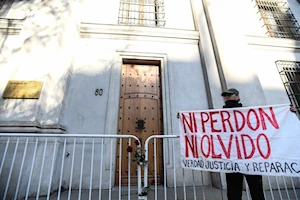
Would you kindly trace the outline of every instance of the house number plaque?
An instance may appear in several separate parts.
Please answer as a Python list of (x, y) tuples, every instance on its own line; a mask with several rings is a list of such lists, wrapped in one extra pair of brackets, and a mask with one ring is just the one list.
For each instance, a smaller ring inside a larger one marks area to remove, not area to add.
[(3, 94), (3, 98), (6, 99), (38, 99), (40, 96), (41, 91), (43, 82), (39, 81), (29, 81), (15, 80), (11, 80), (9, 81), (8, 81), (7, 85)]

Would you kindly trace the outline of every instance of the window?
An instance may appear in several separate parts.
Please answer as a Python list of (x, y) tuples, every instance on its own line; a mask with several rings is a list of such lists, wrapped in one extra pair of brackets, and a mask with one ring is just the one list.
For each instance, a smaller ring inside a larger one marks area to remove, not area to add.
[(1, 11), (3, 4), (4, 6), (5, 1), (6, 0), (0, 0), (0, 9)]
[(286, 61), (276, 61), (276, 64), (280, 74), (287, 93), (290, 100), (296, 108), (299, 116), (300, 112), (300, 62)]
[(5, 18), (9, 11), (14, 1), (15, 0), (0, 0), (0, 18)]
[(165, 24), (164, 16), (165, 18), (164, 9), (164, 1), (162, 0), (120, 0), (120, 7), (119, 11), (118, 24), (125, 25), (147, 26), (158, 27), (163, 27)]
[(255, 0), (256, 4), (257, 7), (261, 17), (260, 19), (266, 28), (267, 32), (266, 34), (271, 37), (278, 38), (286, 38), (291, 39), (300, 40), (300, 30), (299, 25), (297, 21), (291, 11), (286, 1), (287, 0)]

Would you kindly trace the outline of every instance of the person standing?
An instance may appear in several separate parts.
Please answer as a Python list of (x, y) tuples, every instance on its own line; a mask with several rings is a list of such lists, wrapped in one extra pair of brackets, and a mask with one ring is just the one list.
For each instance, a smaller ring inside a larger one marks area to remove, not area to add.
[[(227, 191), (227, 196), (228, 200), (241, 200), (242, 198), (243, 182), (243, 178), (245, 177), (247, 181), (249, 187), (252, 200), (265, 200), (263, 189), (262, 176), (260, 175), (248, 175), (240, 173), (226, 173)], [(231, 88), (226, 90), (220, 95), (223, 97), (225, 105), (224, 104), (223, 108), (229, 108), (242, 107), (242, 104), (238, 101), (240, 101), (239, 92), (236, 88)]]

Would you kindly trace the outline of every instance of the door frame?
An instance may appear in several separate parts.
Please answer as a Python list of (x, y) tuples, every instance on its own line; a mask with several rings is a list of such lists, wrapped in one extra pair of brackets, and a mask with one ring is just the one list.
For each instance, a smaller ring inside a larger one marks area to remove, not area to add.
[[(112, 62), (111, 69), (110, 81), (109, 86), (107, 107), (105, 133), (108, 134), (118, 134), (118, 119), (120, 98), (121, 76), (121, 72), (124, 59), (125, 60), (133, 59), (151, 61), (151, 60), (160, 61), (161, 75), (161, 84), (162, 106), (162, 117), (163, 121), (162, 126), (164, 128), (163, 133), (165, 135), (170, 135), (174, 134), (172, 129), (171, 106), (172, 103), (170, 97), (171, 90), (170, 89), (170, 81), (172, 81), (172, 76), (168, 69), (167, 60), (167, 54), (159, 53), (150, 53), (134, 52), (117, 50)], [(170, 168), (174, 167), (169, 158), (173, 157), (172, 156), (172, 150), (165, 154), (166, 163), (165, 167)], [(116, 148), (112, 149), (107, 149), (107, 160), (109, 160), (109, 155), (116, 155)], [(104, 170), (109, 170), (110, 162), (106, 162), (104, 166)], [(113, 159), (113, 166), (118, 167), (115, 164), (115, 159)], [(113, 182), (115, 174), (111, 177)], [(174, 117), (172, 118), (176, 118), (176, 114), (173, 113)]]

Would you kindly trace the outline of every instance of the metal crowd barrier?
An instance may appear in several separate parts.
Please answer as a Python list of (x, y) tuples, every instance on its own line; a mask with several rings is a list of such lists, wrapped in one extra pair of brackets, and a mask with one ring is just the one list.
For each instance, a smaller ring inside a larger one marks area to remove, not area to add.
[[(129, 145), (138, 138), (131, 135), (117, 135), (59, 134), (0, 134), (0, 199), (6, 200), (29, 199), (95, 199), (120, 199), (127, 195), (128, 200), (132, 198), (132, 190), (137, 195), (142, 182), (138, 181), (138, 186), (130, 186), (130, 172), (127, 177), (129, 184), (125, 187), (120, 184), (115, 187), (115, 171), (116, 167), (120, 170), (120, 166), (115, 166), (116, 151), (123, 152), (122, 140), (127, 140)], [(137, 166), (137, 173), (140, 178), (141, 167)], [(120, 145), (118, 150), (115, 148), (118, 141)], [(119, 163), (121, 163), (123, 158), (119, 156)], [(134, 164), (128, 161), (128, 167)], [(119, 182), (121, 178), (121, 173), (119, 173)]]
[[(218, 200), (226, 200), (226, 188), (224, 188), (224, 175), (222, 181), (222, 174), (193, 170), (182, 169), (180, 165), (180, 145), (179, 136), (173, 135), (154, 135), (148, 138), (144, 144), (136, 144), (145, 149), (145, 159), (149, 160), (153, 155), (153, 162), (148, 163), (142, 167), (133, 162), (133, 153), (125, 152), (128, 146), (133, 145), (138, 138), (132, 135), (113, 135), (69, 134), (7, 134), (0, 134), (0, 199), (7, 200), (56, 199), (60, 200), (87, 199), (114, 199), (147, 199), (172, 200), (176, 199), (193, 200), (199, 199)], [(266, 177), (264, 179), (264, 191), (266, 200), (300, 199), (300, 178), (284, 177)], [(127, 170), (137, 166), (137, 185), (130, 184), (132, 178), (129, 172), (126, 178), (127, 184), (116, 184), (121, 182), (121, 173), (116, 174), (116, 171), (121, 171), (122, 167), (119, 163), (128, 158)], [(245, 180), (245, 189), (243, 193), (243, 199), (251, 200), (248, 186)], [(145, 190), (148, 192), (146, 196), (138, 196)], [(118, 151), (120, 156), (115, 157)]]
[[(144, 173), (147, 174), (150, 165), (154, 165), (154, 171), (153, 192), (148, 195), (148, 199), (162, 200), (173, 199), (192, 199), (227, 200), (225, 174), (205, 172), (196, 170), (192, 170), (182, 169), (180, 165), (180, 147), (179, 136), (173, 135), (153, 135), (146, 140), (145, 145), (146, 159), (150, 158), (149, 152), (153, 152), (157, 149), (157, 145), (162, 141), (163, 145), (163, 162), (164, 170), (163, 185), (157, 185), (157, 163), (154, 163), (144, 166)], [(263, 176), (264, 189), (265, 200), (273, 199), (271, 200), (296, 200), (300, 199), (300, 178), (292, 177), (279, 177)], [(249, 188), (244, 177), (244, 190), (242, 199), (249, 200), (251, 199)], [(144, 175), (144, 185), (149, 185), (148, 175)], [(151, 151), (148, 145), (152, 143), (154, 144)], [(154, 153), (155, 159), (158, 155)], [(221, 177), (223, 174), (223, 181), (221, 181)]]

